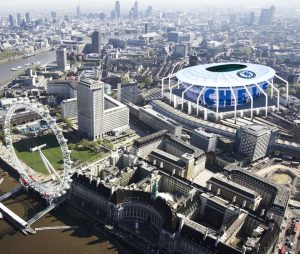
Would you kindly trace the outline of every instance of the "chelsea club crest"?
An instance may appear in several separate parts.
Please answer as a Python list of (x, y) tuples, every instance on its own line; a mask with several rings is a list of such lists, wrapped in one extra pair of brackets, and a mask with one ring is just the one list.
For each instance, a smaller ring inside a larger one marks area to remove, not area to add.
[(243, 70), (238, 72), (237, 71), (237, 75), (242, 78), (249, 79), (253, 78), (257, 75), (253, 72), (248, 70)]

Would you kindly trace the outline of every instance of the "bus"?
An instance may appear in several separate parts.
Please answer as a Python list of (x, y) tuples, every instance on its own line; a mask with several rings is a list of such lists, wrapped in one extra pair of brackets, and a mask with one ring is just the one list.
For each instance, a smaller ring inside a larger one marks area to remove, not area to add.
[(282, 158), (287, 160), (291, 160), (294, 158), (292, 156), (284, 154), (283, 156), (282, 154)]
[(282, 162), (284, 160), (281, 158), (274, 158), (274, 161), (277, 162)]
[(283, 242), (280, 253), (283, 254), (285, 254), (285, 246)]
[(298, 230), (298, 222), (296, 222), (295, 224), (294, 222), (293, 229), (293, 234), (296, 234)]

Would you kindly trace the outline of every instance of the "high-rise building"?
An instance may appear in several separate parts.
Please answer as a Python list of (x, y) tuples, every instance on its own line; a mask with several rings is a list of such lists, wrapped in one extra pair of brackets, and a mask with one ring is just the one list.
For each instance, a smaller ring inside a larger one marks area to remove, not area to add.
[(26, 12), (25, 15), (25, 22), (27, 23), (31, 23), (31, 20), (29, 12)]
[(149, 33), (148, 24), (149, 23), (145, 23), (145, 27), (144, 32), (145, 34)]
[(9, 26), (13, 27), (14, 25), (14, 18), (10, 13), (9, 18)]
[(131, 82), (127, 84), (123, 84), (123, 86), (120, 82), (117, 87), (118, 100), (121, 101), (128, 101), (133, 103), (136, 104), (138, 100), (139, 94), (138, 82)]
[(147, 17), (151, 17), (153, 13), (153, 7), (152, 6), (148, 6), (147, 10), (146, 11), (146, 15)]
[(133, 9), (133, 18), (136, 19), (139, 17), (139, 12), (138, 3), (139, 2), (135, 1)]
[(103, 133), (104, 119), (104, 87), (103, 82), (99, 81), (91, 80), (81, 80), (78, 84), (77, 100), (78, 106), (78, 128), (81, 133), (89, 138), (94, 140), (101, 138)]
[(268, 151), (270, 141), (271, 141), (273, 134), (271, 129), (266, 126), (254, 124), (253, 125), (241, 127), (238, 132), (239, 146), (239, 150), (240, 154), (247, 156), (248, 160), (251, 162), (256, 161), (266, 156)]
[(92, 53), (96, 53), (100, 54), (101, 52), (101, 36), (100, 31), (97, 30), (93, 32), (92, 37)]
[(53, 23), (57, 23), (57, 13), (54, 11), (52, 11), (51, 14), (51, 19)]
[(121, 14), (120, 13), (120, 2), (118, 1), (116, 1), (115, 6), (115, 17), (116, 19), (120, 19)]
[(20, 26), (22, 22), (21, 14), (19, 12), (17, 15), (17, 25), (19, 25)]
[(78, 87), (77, 97), (78, 111), (78, 128), (81, 133), (85, 136), (93, 140), (101, 138), (105, 133), (112, 132), (120, 132), (124, 130), (129, 128), (129, 109), (123, 104), (119, 102), (111, 97), (104, 94), (105, 87), (103, 82), (94, 80), (88, 80), (84, 79), (79, 82)]
[(80, 6), (77, 6), (76, 9), (76, 13), (77, 17), (80, 17), (81, 13), (80, 10)]
[(268, 25), (269, 23), (269, 9), (262, 9), (261, 12), (259, 24), (262, 25)]
[(56, 52), (56, 58), (57, 64), (57, 68), (62, 71), (66, 71), (67, 67), (67, 60), (66, 49), (64, 48), (58, 48)]
[(273, 21), (276, 9), (274, 5), (273, 4), (270, 8), (269, 13), (269, 23), (271, 24)]
[(253, 12), (251, 12), (249, 18), (249, 25), (252, 26), (254, 25), (256, 18), (255, 13)]

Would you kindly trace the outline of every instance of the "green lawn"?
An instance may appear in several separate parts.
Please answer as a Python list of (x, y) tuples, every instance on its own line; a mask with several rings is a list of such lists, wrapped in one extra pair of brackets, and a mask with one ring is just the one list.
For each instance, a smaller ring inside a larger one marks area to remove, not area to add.
[[(30, 152), (30, 148), (31, 148), (45, 144), (48, 146), (42, 150), (44, 154), (55, 169), (58, 170), (62, 168), (63, 161), (61, 151), (55, 136), (53, 135), (46, 135), (44, 136), (40, 136), (19, 141), (14, 144), (18, 158), (28, 165), (30, 167), (36, 171), (45, 174), (49, 174), (45, 167), (40, 157), (38, 152)], [(72, 150), (71, 157), (74, 161), (79, 160), (83, 162), (93, 161), (104, 156), (104, 153), (96, 153), (88, 148), (83, 150)]]

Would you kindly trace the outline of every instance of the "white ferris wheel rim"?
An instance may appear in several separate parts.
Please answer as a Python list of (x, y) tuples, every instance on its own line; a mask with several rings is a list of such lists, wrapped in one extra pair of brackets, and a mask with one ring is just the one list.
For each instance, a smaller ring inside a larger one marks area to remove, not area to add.
[[(57, 198), (66, 193), (66, 190), (70, 188), (70, 184), (72, 171), (72, 162), (69, 149), (68, 148), (67, 142), (57, 124), (55, 119), (50, 116), (48, 109), (44, 109), (42, 104), (36, 102), (32, 103), (28, 101), (19, 101), (13, 105), (9, 108), (5, 117), (4, 126), (4, 132), (6, 144), (11, 154), (14, 163), (14, 167), (29, 186), (39, 193), (44, 197), (48, 199), (52, 199)], [(42, 119), (42, 120), (46, 121), (49, 127), (52, 131), (56, 138), (59, 144), (63, 158), (63, 176), (58, 185), (53, 185), (52, 181), (51, 185), (38, 182), (32, 179), (28, 173), (22, 165), (21, 161), (16, 154), (12, 141), (10, 126), (11, 120), (14, 113), (19, 109), (23, 109), (24, 108), (28, 110), (33, 111), (39, 115)]]

